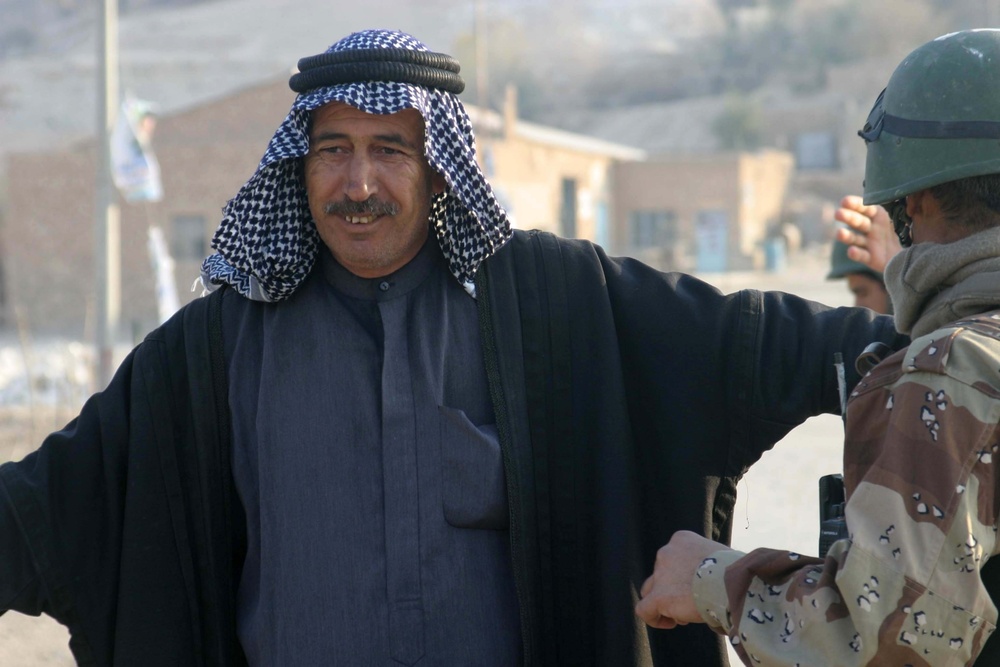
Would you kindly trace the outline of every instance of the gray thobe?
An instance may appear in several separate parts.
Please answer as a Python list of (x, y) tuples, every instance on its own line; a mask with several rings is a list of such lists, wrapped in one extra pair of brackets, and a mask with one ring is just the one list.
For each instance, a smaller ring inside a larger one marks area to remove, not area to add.
[(230, 398), (234, 423), (234, 473), (238, 492), (246, 510), (249, 548), (238, 593), (238, 631), (250, 665), (515, 665), (519, 662), (520, 638), (516, 597), (510, 559), (507, 504), (502, 465), (480, 346), (475, 302), (449, 273), (433, 238), (405, 268), (380, 280), (361, 279), (342, 268), (325, 249), (311, 277), (288, 302), (266, 307), (263, 316), (241, 327), (231, 348)]

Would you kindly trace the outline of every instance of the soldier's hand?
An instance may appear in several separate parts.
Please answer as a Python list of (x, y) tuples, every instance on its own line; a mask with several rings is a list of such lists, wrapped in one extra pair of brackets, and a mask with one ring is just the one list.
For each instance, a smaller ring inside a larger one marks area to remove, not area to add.
[(696, 607), (692, 587), (692, 581), (697, 569), (708, 556), (727, 547), (690, 531), (679, 531), (672, 536), (669, 543), (658, 550), (653, 574), (643, 584), (640, 590), (641, 598), (635, 608), (636, 615), (649, 625), (656, 628), (669, 629), (681, 625), (704, 622)]
[(882, 273), (889, 260), (902, 249), (888, 214), (883, 207), (875, 205), (864, 205), (861, 197), (849, 194), (842, 199), (834, 217), (849, 227), (839, 228), (836, 233), (837, 239), (849, 245), (848, 257), (865, 265), (877, 272)]

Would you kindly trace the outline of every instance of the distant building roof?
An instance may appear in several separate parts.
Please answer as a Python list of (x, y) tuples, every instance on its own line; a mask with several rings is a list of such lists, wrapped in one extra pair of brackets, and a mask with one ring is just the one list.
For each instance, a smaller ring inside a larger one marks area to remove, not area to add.
[[(622, 160), (632, 160), (637, 161), (646, 159), (646, 151), (618, 142), (608, 141), (580, 133), (515, 119), (514, 135), (532, 142), (574, 150), (581, 152), (600, 155)], [(504, 130), (504, 116), (498, 112), (467, 104), (466, 108), (478, 136), (484, 137), (490, 134), (501, 134)]]
[(646, 151), (631, 147), (620, 142), (613, 142), (576, 133), (527, 122), (519, 121), (515, 130), (518, 136), (540, 143), (572, 149), (588, 153), (603, 155), (622, 160), (643, 160), (646, 156)]
[(673, 102), (652, 103), (606, 110), (589, 111), (583, 110), (561, 116), (557, 123), (560, 127), (607, 141), (623, 144), (641, 149), (651, 155), (666, 154), (696, 154), (717, 152), (720, 148), (718, 140), (712, 131), (712, 122), (724, 109), (724, 98), (719, 96), (687, 99)]

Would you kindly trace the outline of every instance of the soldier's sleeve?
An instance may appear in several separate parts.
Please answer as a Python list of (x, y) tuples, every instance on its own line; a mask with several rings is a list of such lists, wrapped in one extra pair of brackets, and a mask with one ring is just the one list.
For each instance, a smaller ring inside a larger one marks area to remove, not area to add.
[(998, 613), (979, 577), (980, 570), (997, 548), (997, 476), (995, 470), (1000, 412), (1000, 364), (993, 343), (964, 339), (954, 331), (916, 341), (895, 363), (879, 368), (859, 384), (849, 404), (845, 469), (848, 495), (847, 522), (851, 537), (837, 542), (823, 560), (768, 549), (716, 553), (699, 568), (694, 581), (695, 598), (704, 619), (714, 628), (728, 637), (746, 664), (783, 665), (812, 664), (865, 665), (872, 664), (971, 665), (995, 626)]

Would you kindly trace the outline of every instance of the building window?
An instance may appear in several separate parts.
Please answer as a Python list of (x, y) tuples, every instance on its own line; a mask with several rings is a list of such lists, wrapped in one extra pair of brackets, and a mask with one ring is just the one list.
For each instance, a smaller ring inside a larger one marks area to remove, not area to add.
[(172, 217), (171, 234), (171, 250), (173, 257), (176, 261), (201, 261), (207, 256), (206, 220), (204, 216), (198, 215), (180, 215)]
[(833, 134), (828, 132), (811, 132), (798, 135), (795, 141), (795, 154), (797, 168), (801, 170), (818, 169), (838, 169), (837, 150), (837, 142)]
[(640, 210), (630, 212), (630, 243), (633, 248), (658, 247), (667, 247), (672, 246), (677, 242), (678, 238), (676, 215), (672, 211), (652, 210)]

